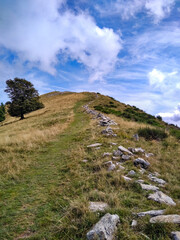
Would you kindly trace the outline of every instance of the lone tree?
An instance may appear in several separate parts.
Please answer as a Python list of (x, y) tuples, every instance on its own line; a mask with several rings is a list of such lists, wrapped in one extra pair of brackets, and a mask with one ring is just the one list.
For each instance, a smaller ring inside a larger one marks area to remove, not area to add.
[(8, 93), (9, 98), (10, 96), (11, 101), (9, 105), (8, 112), (11, 116), (21, 117), (21, 120), (24, 119), (24, 114), (31, 112), (44, 107), (44, 106), (39, 100), (39, 96), (38, 92), (34, 87), (32, 83), (24, 79), (16, 78), (13, 79), (15, 80), (11, 80), (11, 79), (6, 81), (7, 86), (4, 92)]

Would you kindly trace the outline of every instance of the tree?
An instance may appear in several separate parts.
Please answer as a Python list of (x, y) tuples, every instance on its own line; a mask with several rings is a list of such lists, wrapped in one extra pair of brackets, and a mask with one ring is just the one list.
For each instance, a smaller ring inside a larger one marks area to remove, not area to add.
[(16, 78), (13, 79), (15, 80), (11, 80), (11, 79), (6, 81), (7, 86), (5, 90), (5, 91), (8, 95), (10, 97), (11, 101), (8, 108), (8, 113), (12, 116), (21, 117), (21, 120), (24, 119), (24, 114), (31, 112), (44, 107), (44, 106), (39, 100), (39, 96), (38, 92), (34, 87), (32, 83), (24, 79)]
[(0, 122), (1, 122), (5, 120), (5, 107), (3, 103), (1, 103), (0, 108)]

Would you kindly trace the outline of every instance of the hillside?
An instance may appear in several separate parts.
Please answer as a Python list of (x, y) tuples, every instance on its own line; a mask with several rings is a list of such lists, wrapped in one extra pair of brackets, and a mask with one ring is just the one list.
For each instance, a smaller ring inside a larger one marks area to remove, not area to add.
[[(45, 108), (26, 115), (23, 121), (8, 116), (0, 127), (0, 193), (1, 199), (0, 208), (1, 212), (0, 223), (0, 239), (58, 240), (75, 240), (86, 239), (86, 235), (92, 228), (106, 213), (117, 214), (120, 219), (114, 239), (133, 240), (155, 239), (166, 240), (171, 239), (171, 232), (180, 231), (179, 224), (167, 223), (150, 223), (150, 216), (138, 217), (136, 213), (152, 210), (164, 210), (164, 215), (175, 214), (180, 214), (180, 171), (179, 167), (180, 159), (180, 144), (177, 137), (178, 133), (176, 128), (168, 125), (159, 119), (149, 115), (138, 109), (119, 102), (109, 97), (93, 93), (64, 93), (54, 92), (40, 96)], [(148, 141), (141, 137), (137, 142), (133, 136), (137, 133), (139, 128), (163, 129), (169, 137), (162, 140), (154, 140)], [(142, 180), (141, 183), (155, 186), (166, 195), (172, 198), (173, 204), (161, 203), (148, 199), (150, 194), (154, 194), (154, 190), (145, 191), (137, 180)], [(90, 202), (102, 202), (107, 204), (108, 208), (101, 211), (94, 212), (89, 209)], [(151, 165), (146, 169), (134, 165), (133, 161), (140, 157)], [(127, 153), (121, 148), (123, 155), (118, 155), (118, 145), (128, 149), (132, 153)], [(99, 123), (106, 125), (107, 119), (102, 120), (105, 116), (111, 119), (107, 120), (115, 125), (101, 127)], [(165, 180), (161, 184), (151, 181), (156, 178)], [(131, 225), (133, 220), (137, 221), (137, 225), (133, 227)], [(95, 143), (100, 143), (95, 147), (90, 147)], [(173, 134), (172, 129), (177, 133)]]

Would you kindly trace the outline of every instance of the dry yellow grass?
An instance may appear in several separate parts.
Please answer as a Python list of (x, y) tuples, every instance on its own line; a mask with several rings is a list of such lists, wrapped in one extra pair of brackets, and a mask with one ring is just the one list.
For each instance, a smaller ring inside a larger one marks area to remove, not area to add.
[(18, 118), (13, 118), (7, 115), (6, 121), (4, 121), (0, 128), (0, 173), (4, 173), (12, 176), (17, 174), (31, 163), (32, 159), (28, 158), (27, 152), (33, 150), (37, 148), (42, 144), (50, 141), (58, 134), (65, 130), (69, 124), (73, 119), (73, 108), (75, 103), (85, 96), (82, 94), (74, 93), (60, 94), (56, 93), (46, 94), (40, 97), (45, 106), (44, 108), (31, 113), (25, 115), (25, 119), (20, 121)]

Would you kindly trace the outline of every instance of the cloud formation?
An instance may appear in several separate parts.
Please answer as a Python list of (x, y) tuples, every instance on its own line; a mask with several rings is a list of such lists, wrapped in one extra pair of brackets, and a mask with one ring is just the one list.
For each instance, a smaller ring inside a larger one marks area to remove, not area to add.
[(0, 0), (1, 5), (0, 14), (1, 18), (0, 25), (0, 30), (1, 34), (0, 41), (0, 46), (15, 52), (21, 61), (30, 63), (36, 67), (51, 74), (56, 74), (56, 66), (59, 62), (59, 58), (62, 61), (69, 58), (75, 60), (84, 65), (91, 72), (90, 81), (102, 80), (105, 75), (112, 71), (117, 61), (118, 54), (122, 47), (122, 42), (119, 35), (109, 28), (99, 28), (93, 18), (88, 14), (81, 12), (76, 14), (66, 8), (65, 0), (28, 0), (24, 1), (18, 0), (15, 1), (9, 0), (5, 2)]
[(169, 112), (161, 113), (157, 114), (160, 115), (163, 119), (163, 120), (167, 122), (176, 124), (180, 126), (180, 102), (173, 112)]
[(104, 8), (98, 6), (96, 7), (99, 12), (103, 15), (113, 15), (118, 14), (120, 15), (122, 19), (127, 20), (131, 18), (131, 17), (135, 17), (139, 12), (143, 12), (152, 17), (155, 23), (157, 23), (168, 16), (170, 13), (175, 3), (175, 0), (117, 0), (114, 2), (112, 2), (110, 8), (109, 6)]

